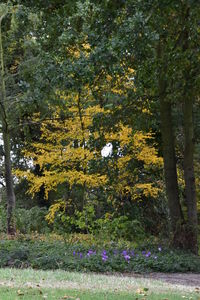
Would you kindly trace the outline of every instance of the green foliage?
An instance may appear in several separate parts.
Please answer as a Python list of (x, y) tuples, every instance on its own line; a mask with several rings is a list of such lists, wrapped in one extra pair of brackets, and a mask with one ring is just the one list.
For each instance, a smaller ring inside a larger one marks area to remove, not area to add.
[(2, 240), (0, 244), (0, 267), (8, 267), (24, 268), (29, 267), (37, 269), (57, 269), (81, 271), (108, 272), (133, 272), (149, 272), (153, 271), (162, 272), (200, 272), (200, 258), (190, 253), (182, 252), (167, 248), (161, 250), (157, 247), (145, 249), (142, 251), (138, 248), (125, 249), (113, 244), (105, 249), (103, 248), (93, 246), (92, 248), (78, 243), (72, 245), (60, 241), (46, 242), (48, 241), (8, 240)]
[[(199, 78), (198, 73), (199, 49), (193, 41), (199, 41), (199, 6), (188, 2), (191, 11), (189, 21), (183, 19), (186, 8), (183, 1), (176, 5), (172, 0), (170, 4), (150, 0), (145, 2), (137, 1), (66, 1), (42, 5), (41, 1), (30, 1), (19, 1), (12, 16), (5, 17), (2, 29), (5, 52), (6, 81), (8, 101), (8, 123), (10, 127), (14, 167), (36, 178), (32, 186), (37, 198), (43, 200), (45, 193), (45, 183), (51, 193), (48, 199), (52, 209), (52, 221), (55, 214), (55, 223), (49, 226), (45, 220), (46, 210), (36, 207), (26, 210), (20, 185), (18, 185), (21, 197), (20, 206), (24, 207), (16, 210), (16, 222), (17, 230), (22, 233), (45, 232), (51, 229), (68, 236), (71, 232), (88, 233), (113, 241), (124, 239), (130, 241), (143, 239), (146, 235), (164, 233), (168, 232), (168, 211), (164, 195), (165, 189), (163, 183), (160, 140), (159, 97), (158, 79), (163, 62), (167, 63), (163, 78), (166, 83), (166, 99), (173, 102), (173, 114), (180, 115), (180, 101), (186, 93), (199, 95)], [(183, 134), (178, 126), (176, 132), (178, 148), (178, 163), (182, 166), (182, 150)], [(101, 149), (109, 142), (113, 145), (113, 154), (108, 157), (100, 157)], [(182, 51), (182, 36), (189, 27), (189, 51)], [(0, 231), (5, 232), (6, 217), (4, 208), (0, 206)], [(164, 55), (160, 61), (156, 55), (159, 40), (164, 44)], [(37, 258), (43, 264), (49, 265), (54, 264), (54, 257)], [(102, 269), (94, 257), (94, 269)], [(1, 4), (0, 15), (5, 14), (4, 9), (7, 5)], [(22, 151), (22, 148), (31, 154), (27, 159)], [(62, 204), (57, 204), (56, 199), (62, 199)], [(182, 195), (186, 196), (183, 183)], [(46, 131), (42, 134), (42, 122)], [(35, 166), (29, 166), (30, 158)], [(91, 108), (100, 107), (92, 113)], [(32, 119), (36, 111), (38, 118)], [(31, 144), (38, 146), (31, 150)], [(29, 189), (23, 182), (23, 189)], [(156, 168), (159, 159), (160, 168)], [(191, 77), (188, 81), (185, 74)], [(175, 125), (180, 123), (177, 119)]]
[(74, 232), (90, 233), (102, 240), (110, 240), (115, 241), (119, 239), (122, 239), (130, 241), (137, 240), (141, 240), (145, 235), (144, 228), (138, 219), (131, 219), (126, 216), (115, 216), (114, 213), (107, 213), (101, 218), (97, 218), (94, 205), (88, 204), (84, 206), (83, 211), (75, 210), (74, 215), (69, 215), (64, 211), (60, 211), (56, 212), (54, 221), (53, 226), (54, 231), (64, 235)]
[(96, 220), (95, 224), (96, 226), (96, 232), (97, 234), (102, 236), (102, 238), (108, 237), (113, 240), (117, 240), (121, 238), (127, 240), (131, 241), (141, 239), (145, 237), (144, 229), (139, 221), (135, 219), (136, 220), (129, 220), (127, 216), (122, 216), (111, 218), (113, 217), (109, 214), (105, 214), (105, 217), (101, 219)]
[(56, 232), (63, 234), (68, 234), (74, 232), (83, 232), (92, 233), (94, 232), (95, 224), (95, 212), (94, 207), (95, 206), (87, 204), (89, 205), (85, 205), (83, 211), (77, 210), (75, 210), (73, 214), (69, 215), (68, 215), (67, 211), (56, 211), (55, 214), (55, 218), (53, 224), (53, 230)]
[[(35, 206), (30, 209), (18, 208), (15, 210), (16, 224), (16, 230), (20, 233), (25, 234), (29, 234), (33, 232), (42, 233), (47, 233), (51, 230), (50, 229), (46, 220), (45, 219), (46, 213), (47, 215), (47, 210), (46, 208), (42, 208)], [(0, 233), (6, 233), (7, 230), (6, 225), (7, 224), (6, 209), (3, 205), (0, 205)]]
[(4, 232), (5, 234), (6, 230), (6, 223), (7, 225), (6, 217), (7, 219), (6, 214), (6, 210), (4, 206), (2, 205), (0, 205), (0, 232), (2, 233)]
[(46, 213), (47, 215), (47, 210), (46, 208), (42, 208), (35, 206), (30, 209), (26, 209), (20, 208), (16, 209), (16, 228), (19, 232), (24, 234), (28, 234), (32, 232), (44, 233), (49, 232), (50, 229), (49, 229), (47, 221), (45, 219)]

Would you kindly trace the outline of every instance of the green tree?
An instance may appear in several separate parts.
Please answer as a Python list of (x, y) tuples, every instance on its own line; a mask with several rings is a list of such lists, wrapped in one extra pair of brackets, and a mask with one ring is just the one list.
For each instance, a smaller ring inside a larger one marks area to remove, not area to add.
[[(9, 3), (4, 3), (0, 5), (0, 58), (1, 68), (0, 79), (1, 89), (0, 108), (2, 137), (3, 138), (5, 179), (7, 199), (7, 228), (8, 234), (15, 234), (15, 223), (14, 219), (15, 203), (15, 197), (12, 172), (12, 163), (16, 158), (16, 152), (12, 151), (18, 148), (22, 141), (19, 132), (21, 133), (24, 128), (20, 128), (20, 121), (25, 121), (24, 116), (32, 110), (34, 109), (33, 101), (31, 97), (28, 99), (26, 91), (29, 86), (25, 80), (25, 77), (27, 66), (31, 69), (30, 62), (34, 63), (34, 40), (32, 36), (34, 30), (33, 26), (36, 22), (34, 13), (20, 5), (12, 5)], [(21, 20), (23, 16), (23, 23)]]
[[(165, 179), (173, 238), (173, 244), (178, 247), (187, 248), (196, 253), (197, 253), (197, 215), (195, 189), (195, 182), (193, 162), (194, 149), (193, 106), (199, 94), (199, 74), (198, 70), (199, 56), (199, 45), (195, 41), (199, 40), (199, 27), (198, 20), (200, 12), (198, 4), (194, 1), (186, 1), (182, 2), (176, 1), (146, 1), (144, 4), (139, 1), (134, 2), (128, 1), (121, 27), (118, 32), (119, 39), (118, 43), (123, 43), (131, 58), (127, 58), (127, 63), (131, 63), (132, 57), (132, 68), (136, 71), (135, 82), (136, 92), (141, 98), (146, 97), (150, 100), (151, 104), (159, 114), (160, 118), (164, 163)], [(177, 130), (175, 129), (173, 116), (175, 111), (175, 107), (179, 115), (183, 117), (184, 147), (184, 157), (185, 199), (187, 206), (187, 216), (183, 214), (180, 201), (177, 171), (177, 157), (176, 153), (177, 135)], [(179, 109), (183, 106), (183, 110)]]
[(11, 159), (11, 155), (10, 134), (10, 130), (8, 116), (8, 104), (6, 94), (5, 70), (4, 55), (3, 47), (2, 32), (2, 22), (10, 10), (6, 4), (1, 4), (0, 9), (0, 50), (1, 70), (0, 74), (1, 82), (1, 90), (0, 107), (0, 111), (2, 127), (3, 138), (4, 150), (4, 154), (5, 176), (6, 187), (7, 201), (7, 232), (12, 235), (15, 234), (14, 209), (15, 211), (15, 196), (14, 191), (12, 174)]

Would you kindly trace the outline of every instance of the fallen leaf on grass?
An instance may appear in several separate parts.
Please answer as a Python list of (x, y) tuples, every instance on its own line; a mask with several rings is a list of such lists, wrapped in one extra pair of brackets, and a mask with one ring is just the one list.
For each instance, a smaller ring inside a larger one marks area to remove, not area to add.
[(150, 289), (146, 288), (141, 288), (143, 289), (137, 289), (136, 293), (142, 296), (147, 296), (147, 293), (146, 292)]
[(23, 296), (25, 294), (20, 290), (17, 291), (18, 296)]
[(138, 290), (135, 292), (141, 296), (146, 297), (147, 295), (147, 294), (143, 292), (145, 291), (140, 290)]

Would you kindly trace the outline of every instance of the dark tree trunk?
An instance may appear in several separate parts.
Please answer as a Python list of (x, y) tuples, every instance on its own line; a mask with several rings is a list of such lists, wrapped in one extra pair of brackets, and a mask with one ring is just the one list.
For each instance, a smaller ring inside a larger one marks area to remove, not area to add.
[(0, 115), (2, 126), (3, 137), (4, 149), (4, 156), (5, 162), (4, 160), (5, 172), (6, 191), (7, 197), (7, 233), (11, 235), (14, 235), (16, 231), (15, 226), (14, 214), (15, 208), (15, 197), (13, 183), (12, 172), (11, 161), (11, 157), (10, 140), (8, 124), (7, 120), (6, 105), (7, 105), (6, 92), (5, 78), (4, 63), (3, 49), (2, 38), (1, 25), (3, 18), (6, 15), (2, 15), (0, 19), (0, 90)]
[(160, 108), (161, 130), (163, 150), (164, 166), (164, 170), (166, 190), (167, 197), (171, 224), (172, 236), (173, 234), (172, 242), (173, 246), (178, 247), (184, 247), (185, 239), (185, 234), (184, 229), (182, 225), (183, 221), (183, 216), (180, 203), (179, 194), (177, 175), (176, 160), (174, 140), (174, 132), (172, 120), (172, 112), (171, 114), (172, 107), (171, 102), (166, 97), (166, 93), (167, 81), (165, 78), (166, 74), (165, 73), (167, 67), (165, 62), (163, 60), (163, 43), (162, 38), (159, 42), (157, 50), (158, 60), (159, 64), (158, 69), (159, 74), (158, 77), (158, 88), (159, 92)]
[(6, 185), (7, 205), (7, 233), (10, 235), (15, 235), (16, 231), (15, 224), (15, 197), (13, 185), (12, 171), (11, 167), (10, 146), (10, 140), (9, 133), (4, 130), (3, 135), (4, 148), (5, 166), (5, 179)]
[[(187, 210), (187, 225), (186, 230), (187, 246), (193, 253), (198, 254), (198, 223), (197, 212), (196, 189), (195, 185), (194, 162), (194, 133), (193, 110), (193, 101), (195, 97), (193, 90), (193, 81), (192, 79), (193, 75), (191, 74), (192, 68), (190, 64), (186, 64), (186, 66), (183, 72), (184, 77), (185, 81), (185, 85), (183, 93), (183, 109), (184, 131), (184, 169), (185, 191)], [(190, 50), (189, 33), (190, 29), (189, 22), (190, 12), (190, 8), (187, 4), (183, 6), (183, 22), (185, 25), (183, 29), (182, 36), (182, 44), (183, 56), (187, 55), (187, 51)]]
[(184, 170), (185, 186), (185, 190), (187, 210), (188, 221), (187, 232), (188, 248), (197, 255), (198, 253), (198, 244), (197, 240), (198, 230), (197, 207), (196, 194), (195, 180), (193, 159), (194, 153), (194, 140), (193, 117), (193, 101), (186, 97), (184, 101), (184, 132), (185, 138), (184, 161)]
[(161, 96), (160, 101), (161, 127), (162, 140), (163, 146), (164, 169), (166, 190), (168, 201), (169, 210), (171, 222), (171, 227), (173, 235), (173, 245), (177, 247), (181, 247), (184, 242), (185, 237), (182, 226), (183, 219), (179, 197), (178, 182), (177, 177), (176, 162), (174, 142), (173, 127), (171, 117), (171, 103), (166, 101)]

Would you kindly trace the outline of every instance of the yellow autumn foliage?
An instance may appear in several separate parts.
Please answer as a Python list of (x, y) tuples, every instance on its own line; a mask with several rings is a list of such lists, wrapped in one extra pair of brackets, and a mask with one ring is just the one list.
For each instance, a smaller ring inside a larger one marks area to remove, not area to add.
[[(40, 140), (36, 143), (32, 143), (32, 149), (24, 151), (24, 155), (29, 159), (33, 160), (34, 165), (39, 165), (42, 172), (42, 176), (36, 176), (30, 171), (23, 171), (17, 170), (15, 174), (19, 177), (25, 177), (28, 181), (30, 185), (29, 192), (33, 195), (39, 191), (42, 186), (45, 188), (45, 197), (48, 198), (48, 191), (55, 190), (59, 184), (66, 182), (71, 186), (75, 184), (89, 187), (97, 187), (106, 183), (107, 179), (106, 175), (102, 175), (97, 173), (91, 175), (88, 170), (89, 162), (100, 156), (95, 149), (90, 149), (87, 144), (91, 135), (90, 126), (92, 125), (94, 116), (99, 113), (103, 113), (105, 111), (98, 105), (94, 106), (90, 105), (85, 106), (81, 102), (80, 95), (76, 93), (72, 94), (73, 100), (73, 106), (69, 102), (69, 98), (63, 93), (57, 91), (57, 95), (66, 101), (66, 106), (69, 116), (65, 119), (61, 120), (59, 117), (60, 113), (59, 107), (50, 120), (43, 121), (41, 125), (41, 135)], [(82, 92), (81, 97), (84, 97), (88, 93), (87, 87)], [(39, 117), (37, 114), (36, 119)], [(94, 134), (98, 137), (97, 133)]]
[[(94, 101), (92, 93), (89, 86), (81, 87), (81, 92), (73, 92), (67, 93), (64, 91), (56, 90), (56, 97), (64, 102), (67, 113), (67, 117), (61, 120), (59, 107), (50, 120), (43, 121), (41, 125), (41, 139), (36, 143), (32, 143), (32, 149), (24, 152), (24, 156), (33, 160), (34, 165), (39, 165), (42, 172), (42, 176), (36, 176), (30, 171), (23, 171), (17, 170), (15, 174), (19, 177), (25, 177), (31, 186), (29, 190), (32, 195), (40, 191), (43, 185), (46, 199), (50, 191), (57, 189), (58, 185), (67, 182), (71, 188), (75, 183), (90, 188), (108, 185), (108, 174), (89, 173), (89, 162), (101, 159), (100, 152), (95, 149), (91, 149), (88, 145), (91, 135), (96, 141), (101, 133), (97, 132), (91, 132), (90, 128), (93, 124), (94, 117), (99, 113), (106, 114), (110, 114), (109, 110), (105, 110), (99, 105), (94, 105)], [(154, 139), (152, 133), (146, 133), (139, 131), (133, 133), (132, 128), (120, 122), (116, 126), (116, 131), (103, 134), (107, 142), (118, 142), (122, 150), (128, 150), (116, 158), (115, 165), (118, 174), (112, 183), (112, 187), (119, 195), (130, 194), (133, 200), (141, 199), (143, 197), (147, 197), (156, 198), (160, 190), (159, 184), (150, 182), (145, 177), (143, 182), (140, 181), (137, 172), (132, 173), (129, 167), (133, 160), (141, 162), (146, 170), (153, 167), (158, 169), (162, 167), (164, 161), (158, 155), (156, 148), (153, 144)], [(128, 68), (124, 76), (115, 75), (115, 79), (102, 71), (103, 82), (101, 82), (101, 89), (104, 93), (111, 92), (119, 96), (126, 95), (128, 89), (134, 90), (134, 80), (130, 80), (136, 75), (134, 69)], [(83, 54), (87, 57), (91, 50), (90, 45), (86, 39), (84, 43), (78, 47), (74, 46), (66, 49), (66, 54), (76, 61)], [(54, 221), (56, 211), (65, 210), (65, 202), (61, 201), (51, 205), (47, 219), (50, 223)], [(93, 84), (93, 91), (99, 91), (99, 82)], [(142, 112), (150, 115), (150, 111), (144, 107)], [(107, 165), (113, 169), (112, 163), (108, 160)], [(41, 118), (37, 114), (34, 119)], [(100, 131), (104, 132), (102, 126)]]
[(65, 202), (61, 200), (62, 201), (57, 201), (57, 202), (50, 206), (49, 211), (46, 217), (47, 222), (51, 224), (52, 223), (54, 222), (56, 213), (59, 211), (65, 211), (66, 207), (66, 203)]
[[(129, 169), (129, 165), (134, 161), (139, 161), (143, 163), (143, 167), (145, 172), (153, 168), (158, 170), (162, 168), (163, 164), (163, 158), (158, 156), (158, 152), (153, 143), (154, 139), (152, 132), (146, 133), (139, 131), (133, 133), (131, 128), (120, 123), (117, 132), (110, 132), (105, 134), (107, 142), (116, 141), (120, 142), (120, 148), (122, 151), (122, 154), (118, 156), (115, 166), (118, 175), (115, 182), (113, 182), (113, 187), (115, 191), (122, 195), (130, 194), (132, 199), (135, 200), (141, 199), (143, 197), (150, 198), (157, 198), (159, 193), (161, 190), (160, 182), (153, 183), (148, 181), (148, 179), (144, 177), (142, 182), (139, 181), (139, 175), (140, 170), (138, 168), (138, 174), (134, 169), (134, 172)], [(126, 153), (123, 155), (123, 151), (126, 147)], [(109, 168), (112, 168), (111, 164)]]

